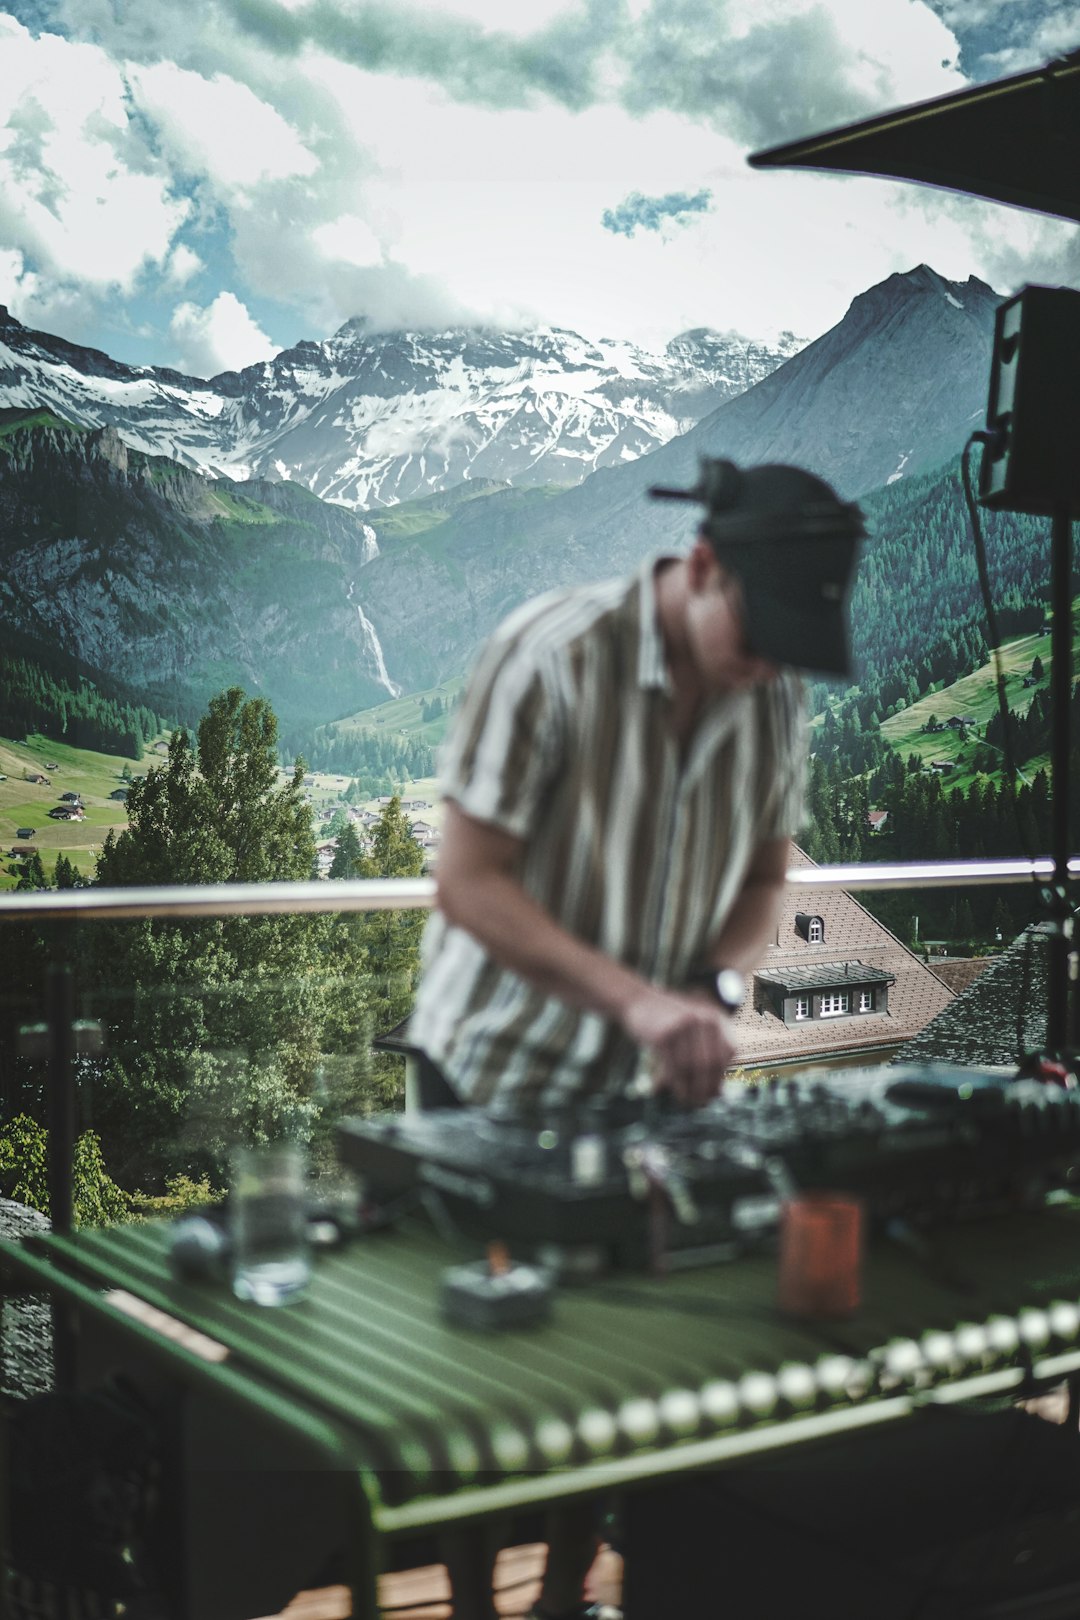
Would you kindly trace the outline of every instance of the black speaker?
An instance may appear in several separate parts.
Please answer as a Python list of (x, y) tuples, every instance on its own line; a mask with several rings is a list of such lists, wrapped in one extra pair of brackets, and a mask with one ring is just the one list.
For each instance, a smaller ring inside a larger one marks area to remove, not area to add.
[(1080, 291), (1031, 285), (1004, 303), (997, 310), (987, 423), (991, 438), (984, 449), (980, 474), (980, 501), (989, 508), (1044, 515), (1068, 507), (1080, 516)]

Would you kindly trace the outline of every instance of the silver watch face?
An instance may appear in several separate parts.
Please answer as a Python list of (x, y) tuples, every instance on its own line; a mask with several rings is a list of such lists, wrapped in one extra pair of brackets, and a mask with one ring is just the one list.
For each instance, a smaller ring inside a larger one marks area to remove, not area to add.
[(721, 1005), (734, 1012), (743, 1006), (746, 994), (746, 986), (742, 975), (733, 968), (719, 969), (716, 975), (716, 992)]

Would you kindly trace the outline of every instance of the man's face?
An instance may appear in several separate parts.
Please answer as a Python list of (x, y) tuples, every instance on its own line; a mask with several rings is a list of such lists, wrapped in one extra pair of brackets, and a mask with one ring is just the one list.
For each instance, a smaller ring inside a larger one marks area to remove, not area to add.
[(720, 565), (707, 542), (699, 540), (689, 558), (686, 632), (692, 661), (703, 686), (713, 692), (736, 691), (774, 679), (779, 671), (776, 664), (753, 653), (746, 644), (742, 605), (742, 593), (738, 580)]

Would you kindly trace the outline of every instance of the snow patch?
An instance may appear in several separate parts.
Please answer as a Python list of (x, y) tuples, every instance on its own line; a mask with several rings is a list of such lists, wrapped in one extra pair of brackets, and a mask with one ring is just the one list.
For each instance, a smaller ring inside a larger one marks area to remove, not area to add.
[(886, 485), (890, 485), (901, 478), (906, 464), (910, 458), (912, 452), (910, 451), (902, 455), (897, 467), (894, 471), (885, 481)]

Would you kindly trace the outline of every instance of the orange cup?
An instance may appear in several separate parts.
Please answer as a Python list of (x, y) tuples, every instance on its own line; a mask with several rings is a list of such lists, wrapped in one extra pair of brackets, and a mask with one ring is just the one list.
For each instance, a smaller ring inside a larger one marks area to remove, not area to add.
[(859, 1307), (862, 1251), (863, 1207), (859, 1200), (832, 1192), (807, 1192), (784, 1203), (781, 1216), (778, 1291), (778, 1307), (788, 1315), (813, 1319), (836, 1319), (852, 1315)]

